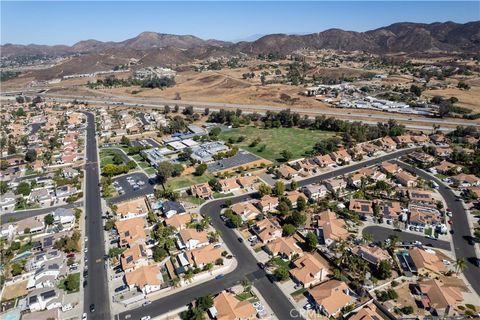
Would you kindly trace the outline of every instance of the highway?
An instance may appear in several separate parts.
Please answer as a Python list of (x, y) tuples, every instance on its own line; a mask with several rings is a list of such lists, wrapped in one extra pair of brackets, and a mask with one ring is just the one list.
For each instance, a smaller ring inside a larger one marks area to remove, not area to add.
[[(99, 185), (99, 175), (98, 160), (95, 124), (95, 119), (93, 113), (86, 113), (88, 123), (87, 127), (86, 142), (86, 152), (88, 161), (85, 166), (85, 209), (86, 229), (85, 233), (88, 238), (88, 252), (85, 254), (88, 259), (88, 267), (87, 286), (84, 290), (84, 310), (88, 315), (89, 320), (96, 319), (101, 320), (106, 319), (110, 319), (110, 310), (107, 274), (104, 266), (104, 262), (103, 258), (105, 254), (104, 233), (103, 228), (101, 206), (101, 197)], [(89, 308), (91, 304), (95, 304), (95, 312), (91, 314)]]
[(439, 179), (430, 175), (424, 171), (412, 166), (399, 161), (395, 161), (399, 166), (412, 172), (426, 180), (434, 181), (440, 186), (439, 191), (441, 195), (447, 203), (447, 207), (453, 212), (453, 224), (451, 227), (453, 231), (452, 237), (453, 241), (454, 251), (457, 258), (464, 258), (467, 262), (467, 267), (463, 273), (468, 281), (477, 293), (480, 295), (480, 268), (471, 263), (473, 258), (477, 258), (474, 245), (469, 244), (468, 239), (472, 237), (468, 221), (468, 214), (463, 205), (463, 201), (457, 201), (455, 193)]
[[(224, 278), (219, 280), (215, 279), (157, 300), (146, 306), (123, 312), (115, 318), (122, 320), (127, 319), (139, 319), (144, 316), (158, 316), (186, 305), (197, 298), (209, 294), (214, 294), (228, 288), (246, 278), (251, 281), (260, 292), (279, 319), (292, 319), (290, 312), (294, 307), (279, 288), (268, 280), (264, 271), (257, 267), (257, 261), (244, 244), (239, 242), (235, 233), (224, 224), (220, 217), (220, 211), (225, 205), (227, 199), (220, 199), (205, 203), (200, 209), (200, 214), (212, 216), (212, 226), (221, 233), (224, 242), (238, 261), (238, 266), (233, 272), (226, 274)], [(412, 151), (412, 149), (403, 149), (387, 155), (360, 163), (340, 168), (334, 171), (311, 177), (298, 182), (299, 187), (356, 171), (366, 166), (370, 166), (380, 162), (390, 160), (404, 155)], [(233, 203), (251, 200), (256, 193), (229, 198)]]
[[(176, 100), (169, 100), (158, 98), (141, 98), (121, 96), (107, 96), (103, 97), (99, 96), (94, 97), (75, 95), (63, 95), (46, 93), (37, 94), (47, 99), (58, 101), (71, 101), (75, 99), (97, 105), (101, 104), (115, 106), (120, 106), (137, 107), (141, 106), (153, 108), (163, 108), (164, 104), (173, 105), (177, 105), (180, 107), (193, 106), (196, 111), (203, 111), (204, 107), (209, 107), (211, 111), (217, 111), (221, 109), (240, 109), (245, 113), (273, 111), (279, 112), (289, 107), (262, 105), (252, 105), (211, 102)], [(293, 111), (314, 116), (325, 115), (344, 119), (350, 121), (361, 121), (365, 123), (374, 125), (378, 122), (386, 122), (392, 118), (404, 124), (407, 128), (419, 130), (432, 130), (433, 124), (441, 125), (441, 130), (450, 131), (457, 126), (464, 125), (480, 126), (480, 124), (472, 121), (422, 117), (414, 114), (401, 114), (397, 113), (373, 114), (357, 113), (355, 109), (351, 109), (351, 112), (340, 112), (333, 108), (329, 109), (319, 109), (295, 107)]]

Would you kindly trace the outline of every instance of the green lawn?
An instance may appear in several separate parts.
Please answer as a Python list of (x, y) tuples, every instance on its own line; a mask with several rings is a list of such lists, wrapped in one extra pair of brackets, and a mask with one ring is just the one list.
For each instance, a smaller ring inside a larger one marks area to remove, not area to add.
[(131, 157), (137, 162), (137, 164), (148, 174), (146, 175), (151, 175), (155, 174), (156, 170), (146, 161), (143, 158), (140, 154), (137, 154)]
[[(315, 143), (321, 140), (335, 136), (336, 133), (317, 130), (312, 130), (296, 128), (279, 128), (265, 129), (248, 126), (250, 127), (236, 128), (221, 132), (220, 139), (228, 142), (231, 137), (235, 141), (242, 136), (246, 138), (241, 142), (235, 142), (236, 145), (257, 155), (268, 160), (275, 162), (281, 161), (282, 158), (280, 154), (283, 150), (289, 150), (293, 155), (293, 160), (304, 156), (305, 152), (311, 150)], [(252, 142), (258, 138), (261, 140), (256, 146), (250, 146)]]
[(205, 201), (204, 199), (195, 197), (193, 196), (183, 196), (185, 197), (181, 197), (181, 200), (192, 203), (196, 205), (200, 205), (204, 203)]
[(178, 177), (175, 177), (168, 179), (167, 186), (168, 186), (175, 190), (178, 189), (185, 188), (195, 184), (207, 182), (214, 177), (213, 175), (207, 172), (206, 172), (201, 176), (196, 176), (192, 174), (187, 175)]
[(118, 152), (113, 149), (101, 149), (100, 152), (100, 165), (102, 168), (107, 164), (112, 164), (113, 162), (113, 155)]

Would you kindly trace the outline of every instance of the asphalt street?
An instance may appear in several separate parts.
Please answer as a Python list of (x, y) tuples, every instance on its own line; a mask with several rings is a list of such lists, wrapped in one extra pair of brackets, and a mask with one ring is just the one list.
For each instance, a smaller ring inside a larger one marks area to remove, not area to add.
[(1, 214), (0, 217), (1, 223), (2, 225), (10, 223), (13, 221), (17, 221), (25, 219), (39, 215), (47, 214), (52, 212), (58, 208), (74, 208), (83, 206), (83, 200), (78, 202), (72, 203), (59, 206), (44, 208), (35, 209), (23, 211), (17, 211), (9, 213)]
[(427, 238), (424, 236), (415, 234), (408, 232), (397, 232), (389, 228), (380, 226), (368, 226), (362, 230), (362, 233), (368, 233), (373, 235), (375, 241), (383, 241), (389, 238), (390, 235), (397, 236), (402, 242), (407, 241), (420, 241), (424, 245), (428, 244), (433, 247), (441, 249), (450, 251), (451, 249), (450, 242), (441, 240), (435, 240)]
[[(99, 174), (95, 122), (94, 115), (90, 113), (86, 113), (88, 122), (87, 131), (86, 146), (87, 162), (85, 166), (85, 206), (86, 230), (88, 251), (85, 255), (88, 259), (88, 268), (87, 285), (84, 289), (84, 310), (88, 315), (88, 319), (110, 319), (110, 313), (108, 285), (107, 275), (103, 258), (105, 254), (104, 236), (102, 220), (101, 201), (101, 197), (99, 185)], [(95, 304), (95, 312), (91, 313), (89, 309), (91, 304)]]
[(474, 246), (475, 245), (469, 244), (468, 239), (471, 239), (472, 236), (467, 217), (468, 214), (465, 209), (462, 201), (457, 201), (455, 193), (439, 179), (428, 174), (424, 171), (410, 165), (397, 161), (400, 166), (412, 172), (426, 180), (435, 181), (440, 187), (438, 191), (447, 203), (447, 207), (452, 211), (453, 215), (452, 219), (454, 224), (451, 227), (453, 231), (452, 236), (455, 254), (457, 258), (465, 258), (467, 262), (467, 267), (464, 272), (465, 277), (472, 286), (476, 292), (480, 295), (480, 268), (474, 265), (472, 261), (473, 259), (477, 258)]
[[(227, 274), (223, 279), (217, 280), (212, 280), (206, 283), (198, 285), (152, 302), (147, 306), (124, 312), (118, 315), (117, 319), (139, 319), (144, 316), (158, 316), (186, 305), (195, 299), (204, 295), (217, 293), (237, 283), (246, 278), (249, 279), (260, 292), (279, 319), (292, 319), (290, 312), (294, 307), (281, 290), (266, 277), (266, 273), (257, 267), (257, 261), (244, 244), (239, 242), (235, 233), (229, 228), (224, 223), (220, 218), (221, 209), (224, 208), (226, 199), (221, 199), (208, 202), (201, 207), (200, 211), (202, 215), (208, 215), (212, 217), (212, 226), (221, 233), (222, 238), (226, 245), (239, 262), (237, 268), (232, 272)], [(411, 149), (404, 149), (381, 157), (338, 169), (324, 174), (308, 178), (298, 182), (299, 187), (313, 183), (317, 183), (330, 178), (350, 173), (366, 166), (370, 166), (380, 162), (393, 159), (404, 155), (412, 151)], [(234, 197), (229, 199), (234, 203), (250, 200), (255, 196), (256, 193)]]

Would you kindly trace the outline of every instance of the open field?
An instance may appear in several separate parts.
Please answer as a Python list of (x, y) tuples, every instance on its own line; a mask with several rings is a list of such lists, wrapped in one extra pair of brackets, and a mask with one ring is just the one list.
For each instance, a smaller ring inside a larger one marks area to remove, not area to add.
[(100, 166), (102, 167), (108, 164), (113, 164), (113, 158), (117, 151), (110, 149), (103, 149), (101, 150), (100, 151)]
[[(311, 150), (316, 142), (335, 136), (335, 133), (323, 131), (294, 128), (280, 128), (264, 129), (253, 127), (244, 127), (242, 128), (235, 128), (227, 131), (223, 131), (220, 135), (220, 139), (227, 141), (231, 138), (236, 141), (239, 137), (244, 136), (244, 141), (235, 144), (240, 147), (247, 150), (257, 155), (273, 162), (281, 161), (281, 153), (284, 149), (293, 153), (293, 160), (304, 156), (305, 152)], [(257, 138), (261, 140), (256, 146), (251, 146), (251, 143)]]
[(214, 177), (213, 175), (207, 172), (206, 172), (201, 176), (196, 176), (192, 174), (189, 174), (184, 176), (174, 177), (167, 180), (166, 186), (170, 187), (174, 190), (188, 187), (192, 185), (207, 182)]

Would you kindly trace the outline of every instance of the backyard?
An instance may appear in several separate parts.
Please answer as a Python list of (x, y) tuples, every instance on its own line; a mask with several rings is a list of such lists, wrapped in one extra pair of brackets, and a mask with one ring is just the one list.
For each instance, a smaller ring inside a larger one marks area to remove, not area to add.
[(291, 152), (293, 159), (304, 157), (305, 152), (310, 151), (316, 142), (335, 136), (335, 133), (326, 131), (302, 129), (298, 128), (279, 128), (265, 129), (249, 126), (250, 127), (235, 128), (221, 132), (219, 138), (227, 142), (232, 140), (238, 146), (272, 162), (277, 162), (282, 160), (281, 152), (284, 150)]

